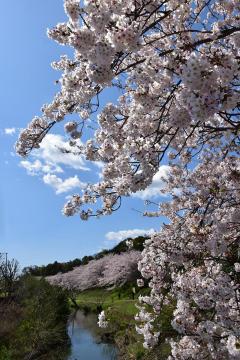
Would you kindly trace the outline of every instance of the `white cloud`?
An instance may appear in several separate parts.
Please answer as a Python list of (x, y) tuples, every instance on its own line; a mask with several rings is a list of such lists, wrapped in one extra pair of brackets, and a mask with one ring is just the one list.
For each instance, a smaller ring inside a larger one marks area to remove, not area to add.
[(103, 180), (103, 176), (102, 172), (98, 173), (97, 174), (100, 180), (101, 182)]
[(103, 169), (104, 165), (105, 164), (101, 161), (94, 161), (94, 163), (98, 168)]
[(64, 138), (63, 136), (54, 134), (47, 134), (43, 140), (41, 144), (39, 149), (34, 151), (33, 154), (34, 157), (42, 160), (49, 164), (61, 165), (65, 165), (74, 169), (79, 170), (89, 170), (86, 165), (84, 158), (80, 155), (74, 155), (71, 151), (72, 149), (68, 142)]
[(50, 185), (56, 192), (56, 194), (59, 194), (67, 192), (75, 188), (82, 188), (82, 189), (86, 187), (86, 184), (80, 181), (77, 175), (68, 178), (64, 180), (63, 180), (55, 175), (56, 174), (47, 174), (43, 176), (43, 180), (45, 184)]
[(163, 196), (165, 194), (161, 194), (161, 190), (164, 186), (164, 183), (163, 178), (167, 178), (170, 172), (170, 167), (166, 165), (162, 165), (154, 176), (153, 179), (152, 184), (145, 189), (146, 190), (137, 191), (136, 193), (132, 194), (133, 197), (137, 197), (144, 200), (160, 196), (161, 195)]
[(113, 232), (108, 232), (105, 236), (107, 240), (112, 241), (116, 241), (118, 242), (123, 240), (127, 238), (134, 238), (140, 236), (150, 235), (154, 233), (156, 231), (152, 228), (150, 229), (137, 229), (125, 230), (121, 230), (116, 232), (112, 231)]
[(38, 159), (37, 159), (33, 162), (26, 160), (24, 160), (20, 162), (20, 166), (26, 169), (28, 174), (32, 176), (37, 175), (42, 172), (43, 173), (50, 173), (48, 174), (57, 173), (62, 173), (63, 171), (61, 167), (57, 165), (49, 163), (43, 163)]
[(32, 152), (31, 160), (22, 160), (19, 165), (27, 170), (28, 175), (35, 176), (33, 175), (43, 176), (44, 183), (50, 186), (59, 194), (67, 192), (75, 188), (85, 188), (86, 184), (80, 181), (77, 175), (69, 177), (64, 180), (56, 175), (54, 174), (64, 173), (63, 165), (76, 170), (82, 170), (86, 171), (89, 170), (86, 165), (86, 162), (82, 155), (74, 155), (71, 151), (72, 149), (67, 141), (65, 141), (64, 136), (52, 134), (47, 134), (40, 146), (40, 148)]
[(50, 173), (48, 174), (64, 172), (61, 166), (62, 165), (72, 168), (76, 170), (89, 170), (86, 165), (84, 158), (80, 155), (74, 155), (71, 151), (72, 149), (68, 143), (63, 136), (59, 135), (51, 134), (47, 134), (41, 143), (40, 148), (32, 152), (32, 160), (23, 160), (20, 162), (20, 166), (24, 167), (27, 171), (29, 175), (40, 175), (43, 173)]
[(6, 135), (12, 135), (16, 133), (16, 128), (12, 127), (13, 128), (5, 128), (4, 131)]

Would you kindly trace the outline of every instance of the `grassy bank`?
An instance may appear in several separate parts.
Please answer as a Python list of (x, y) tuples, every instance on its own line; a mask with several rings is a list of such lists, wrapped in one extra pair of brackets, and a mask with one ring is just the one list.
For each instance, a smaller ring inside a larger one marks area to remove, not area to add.
[(135, 287), (129, 284), (120, 288), (116, 288), (111, 290), (106, 290), (101, 288), (99, 289), (92, 289), (81, 292), (77, 297), (76, 302), (81, 307), (85, 307), (86, 311), (88, 309), (95, 312), (100, 308), (105, 310), (113, 305), (115, 309), (119, 308), (120, 309), (125, 308), (126, 312), (130, 315), (134, 315), (137, 310), (135, 306), (136, 300), (140, 293), (146, 295), (149, 291), (148, 289), (144, 289), (141, 291), (136, 291), (135, 295), (132, 290)]
[(173, 331), (170, 323), (173, 310), (173, 306), (170, 305), (165, 307), (158, 321), (159, 321), (161, 328), (161, 332), (160, 343), (154, 350), (150, 351), (143, 348), (142, 342), (143, 338), (137, 334), (135, 328), (136, 323), (134, 317), (138, 311), (135, 305), (139, 295), (146, 295), (149, 291), (149, 289), (136, 289), (133, 300), (133, 286), (129, 284), (123, 287), (110, 290), (96, 289), (87, 290), (79, 294), (76, 301), (78, 305), (83, 311), (87, 312), (91, 311), (99, 313), (101, 310), (105, 310), (110, 324), (106, 330), (107, 337), (114, 339), (120, 350), (121, 358), (125, 360), (133, 359), (140, 360), (162, 360), (167, 358), (170, 352), (169, 345), (165, 342), (166, 338), (175, 336), (175, 332)]

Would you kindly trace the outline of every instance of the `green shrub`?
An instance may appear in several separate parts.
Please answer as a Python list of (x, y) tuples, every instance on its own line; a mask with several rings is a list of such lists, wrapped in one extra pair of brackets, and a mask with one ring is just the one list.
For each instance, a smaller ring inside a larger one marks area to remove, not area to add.
[[(9, 360), (7, 359), (21, 360), (25, 358), (29, 353), (38, 358), (44, 354), (58, 347), (64, 348), (68, 343), (68, 339), (66, 327), (69, 313), (68, 299), (67, 294), (61, 288), (52, 286), (43, 279), (39, 280), (30, 276), (24, 276), (19, 281), (18, 291), (15, 295), (15, 301), (17, 305), (21, 310), (18, 320), (10, 330), (5, 337), (5, 342), (6, 346), (0, 349), (0, 360)], [(7, 344), (11, 349), (11, 353), (7, 348)], [(10, 317), (9, 313), (9, 321), (11, 322)]]
[(0, 349), (0, 360), (13, 360), (12, 356), (11, 355), (11, 351), (6, 348), (8, 347), (4, 346), (1, 346)]

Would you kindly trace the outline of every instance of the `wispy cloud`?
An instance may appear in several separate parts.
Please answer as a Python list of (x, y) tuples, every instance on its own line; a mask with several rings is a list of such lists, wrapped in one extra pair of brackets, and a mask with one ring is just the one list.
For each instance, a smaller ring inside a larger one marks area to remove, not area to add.
[(75, 188), (80, 188), (82, 189), (86, 187), (86, 184), (80, 181), (77, 175), (68, 178), (64, 180), (58, 177), (54, 174), (47, 174), (43, 176), (43, 179), (44, 183), (52, 187), (56, 192), (56, 194), (60, 194), (63, 193), (68, 192)]
[(26, 169), (28, 174), (32, 176), (38, 175), (42, 172), (43, 173), (47, 173), (51, 174), (56, 173), (62, 173), (63, 171), (63, 169), (58, 165), (53, 164), (49, 163), (44, 163), (42, 162), (38, 159), (36, 159), (36, 160), (32, 162), (27, 160), (24, 160), (20, 162), (20, 166)]
[(76, 170), (90, 170), (86, 165), (85, 159), (80, 155), (76, 155), (71, 152), (72, 149), (68, 142), (69, 141), (65, 141), (64, 137), (60, 135), (52, 134), (47, 134), (43, 140), (41, 144), (39, 149), (35, 150), (33, 153), (33, 157), (42, 160), (48, 164), (61, 165), (65, 165), (72, 168)]
[(161, 188), (162, 190), (164, 186), (164, 182), (163, 179), (168, 177), (171, 168), (170, 167), (166, 165), (162, 165), (154, 176), (153, 179), (152, 184), (145, 189), (132, 194), (133, 197), (136, 197), (144, 200), (161, 196), (166, 196), (162, 193), (161, 192)]
[(12, 127), (13, 128), (5, 128), (4, 131), (5, 135), (12, 135), (16, 133), (16, 128)]
[(75, 188), (85, 188), (86, 184), (80, 181), (77, 175), (63, 179), (57, 175), (64, 172), (64, 167), (76, 170), (88, 171), (89, 169), (86, 165), (85, 159), (80, 155), (74, 155), (71, 151), (71, 147), (62, 135), (47, 134), (41, 144), (39, 149), (33, 151), (30, 159), (20, 161), (20, 166), (26, 169), (28, 175), (42, 177), (43, 182), (53, 188), (57, 194), (65, 193), (70, 191)]
[(71, 152), (71, 148), (67, 141), (65, 141), (64, 137), (60, 135), (51, 134), (47, 134), (41, 144), (39, 149), (33, 151), (31, 155), (31, 160), (24, 160), (20, 161), (20, 166), (24, 167), (27, 171), (29, 175), (41, 175), (41, 173), (56, 173), (63, 172), (61, 165), (64, 165), (70, 168), (77, 170), (81, 170), (88, 171), (89, 169), (86, 165), (85, 159), (80, 155), (76, 155)]
[(150, 235), (154, 233), (156, 231), (152, 228), (150, 229), (133, 229), (116, 231), (116, 232), (113, 231), (106, 233), (105, 238), (109, 241), (114, 241), (118, 242), (128, 238), (134, 238), (140, 236)]

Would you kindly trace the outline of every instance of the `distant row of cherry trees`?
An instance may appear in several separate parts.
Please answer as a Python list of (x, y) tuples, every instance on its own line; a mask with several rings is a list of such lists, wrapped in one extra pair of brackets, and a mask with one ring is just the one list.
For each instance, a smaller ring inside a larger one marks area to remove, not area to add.
[(146, 237), (140, 236), (138, 238), (132, 239), (123, 240), (113, 248), (109, 250), (103, 250), (95, 255), (89, 256), (85, 256), (82, 258), (77, 258), (73, 260), (66, 262), (60, 262), (56, 261), (47, 265), (39, 266), (31, 266), (23, 268), (23, 273), (30, 274), (34, 276), (51, 276), (55, 275), (59, 273), (64, 273), (68, 272), (72, 270), (76, 267), (83, 265), (87, 265), (91, 260), (96, 260), (100, 259), (109, 254), (119, 254), (128, 250), (128, 247), (126, 243), (127, 240), (132, 240), (132, 250), (143, 251), (143, 244)]

